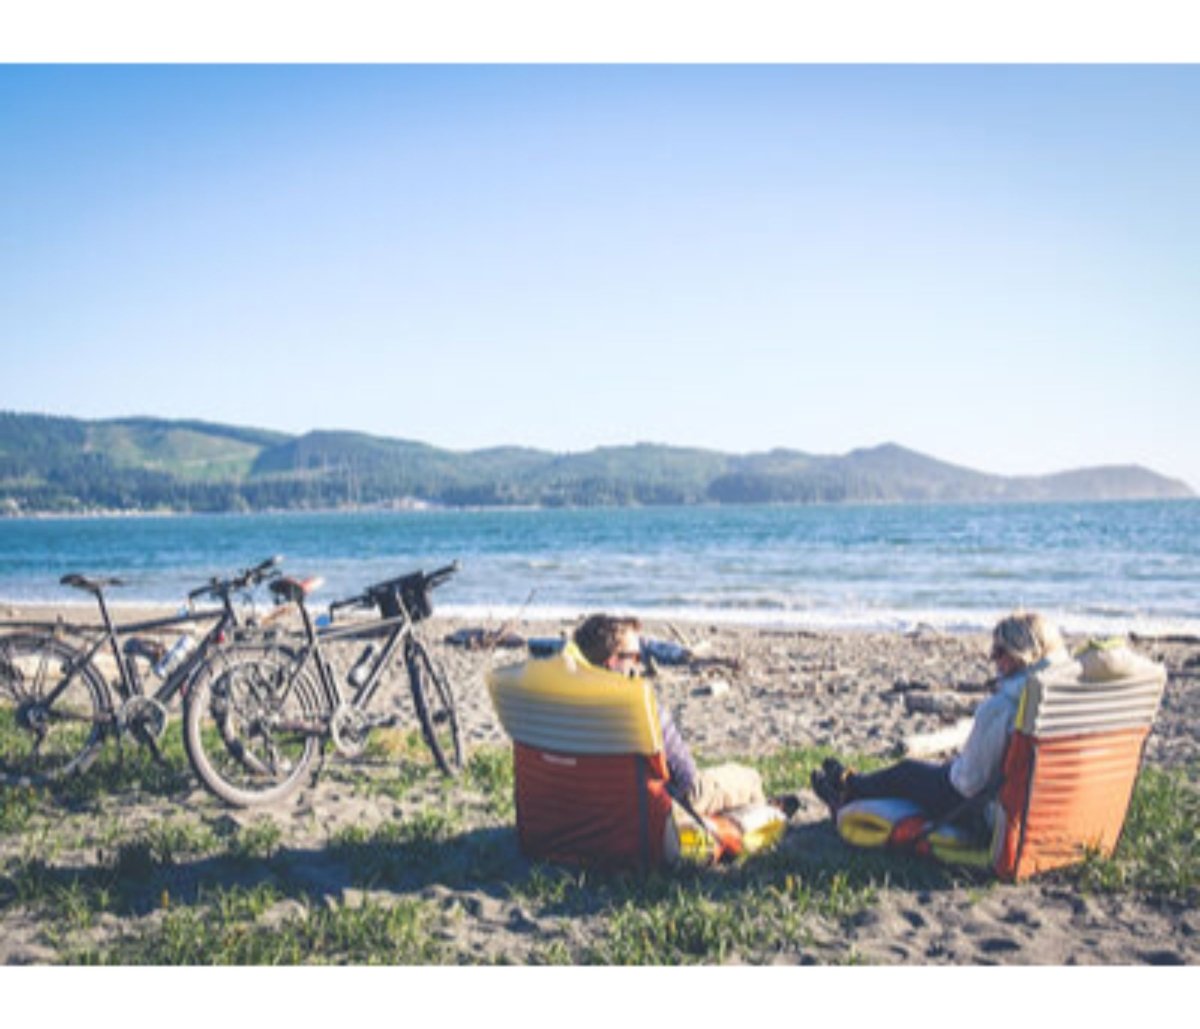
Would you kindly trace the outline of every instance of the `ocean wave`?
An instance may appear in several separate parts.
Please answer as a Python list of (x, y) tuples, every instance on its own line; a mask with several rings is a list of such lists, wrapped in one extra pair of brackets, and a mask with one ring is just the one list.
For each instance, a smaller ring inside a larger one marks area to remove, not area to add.
[[(518, 617), (529, 621), (574, 622), (597, 610), (633, 615), (649, 622), (676, 622), (688, 624), (725, 624), (764, 629), (788, 629), (818, 631), (911, 632), (924, 627), (949, 634), (986, 633), (1013, 609), (966, 610), (962, 609), (874, 609), (768, 610), (747, 608), (616, 604), (605, 607), (570, 605), (470, 605), (456, 604), (439, 607), (440, 614), (467, 620), (502, 622)], [(1155, 617), (1138, 614), (1103, 614), (1045, 608), (1043, 613), (1068, 635), (1200, 635), (1200, 618)]]
[(1071, 632), (1200, 633), (1200, 607), (1194, 600), (1200, 565), (1194, 542), (1200, 532), (1200, 502), (1187, 505), (1089, 506), (1083, 520), (1071, 505), (822, 509), (648, 509), (598, 512), (536, 511), (521, 513), (519, 532), (497, 532), (497, 512), (458, 512), (438, 518), (319, 515), (198, 517), (139, 521), (137, 534), (121, 519), (4, 524), (0, 533), (0, 605), (44, 604), (90, 606), (89, 599), (57, 584), (61, 573), (76, 570), (119, 575), (132, 584), (109, 595), (114, 604), (178, 604), (187, 591), (213, 576), (255, 563), (268, 553), (283, 553), (288, 574), (325, 576), (325, 586), (312, 597), (314, 610), (384, 579), (460, 559), (463, 571), (434, 595), (437, 610), (463, 612), (465, 617), (526, 615), (567, 620), (591, 610), (618, 609), (656, 618), (805, 628), (905, 630), (924, 624), (946, 631), (980, 631), (1017, 605), (1050, 612)]

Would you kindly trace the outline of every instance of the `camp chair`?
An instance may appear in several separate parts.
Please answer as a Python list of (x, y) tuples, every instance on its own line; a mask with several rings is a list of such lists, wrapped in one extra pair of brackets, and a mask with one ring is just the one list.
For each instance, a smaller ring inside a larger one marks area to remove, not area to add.
[(667, 789), (668, 774), (653, 688), (645, 680), (626, 677), (588, 664), (572, 644), (551, 657), (496, 669), (488, 675), (488, 687), (497, 715), (513, 743), (517, 831), (521, 849), (529, 857), (566, 863), (649, 869), (663, 861), (665, 832), (673, 804)]
[(1008, 744), (992, 809), (995, 821), (990, 845), (951, 825), (932, 825), (916, 805), (897, 799), (855, 801), (838, 812), (838, 830), (843, 839), (855, 845), (905, 847), (952, 862), (989, 867), (1002, 879), (1014, 881), (1082, 860), (1090, 852), (1110, 857), (1120, 836), (1147, 739), (1165, 687), (1166, 669), (1131, 651), (1121, 640), (1091, 644), (1073, 661), (1036, 668), (1029, 674)]
[(786, 829), (786, 816), (770, 805), (758, 804), (698, 820), (671, 797), (667, 789), (669, 777), (655, 695), (649, 683), (589, 665), (572, 643), (550, 657), (494, 670), (487, 678), (491, 699), (504, 728), (513, 741), (517, 831), (522, 850), (528, 857), (572, 864), (649, 869), (680, 860), (703, 864), (764, 850), (778, 842)]

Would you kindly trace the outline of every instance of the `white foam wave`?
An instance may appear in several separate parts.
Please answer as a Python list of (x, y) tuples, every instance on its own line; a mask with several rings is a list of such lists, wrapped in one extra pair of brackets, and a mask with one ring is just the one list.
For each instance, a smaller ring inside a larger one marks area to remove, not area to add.
[[(925, 627), (952, 634), (988, 632), (999, 619), (1010, 613), (1009, 609), (979, 610), (926, 608), (918, 609), (875, 608), (790, 610), (730, 607), (656, 606), (613, 604), (606, 609), (619, 613), (636, 615), (644, 620), (680, 622), (690, 624), (723, 624), (758, 628), (848, 631), (906, 632)], [(1041, 611), (1069, 635), (1137, 634), (1147, 636), (1200, 635), (1200, 618), (1167, 618), (1121, 613), (1102, 614), (1094, 611), (1079, 611), (1045, 608)], [(489, 622), (519, 619), (531, 621), (574, 621), (602, 607), (561, 604), (532, 606), (455, 604), (438, 606), (438, 613), (451, 617)]]

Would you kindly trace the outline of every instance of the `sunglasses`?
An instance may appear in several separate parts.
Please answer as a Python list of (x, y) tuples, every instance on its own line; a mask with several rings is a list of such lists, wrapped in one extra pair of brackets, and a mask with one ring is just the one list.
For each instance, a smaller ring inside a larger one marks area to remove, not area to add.
[(641, 663), (641, 652), (640, 651), (619, 651), (615, 656), (618, 661), (633, 661)]

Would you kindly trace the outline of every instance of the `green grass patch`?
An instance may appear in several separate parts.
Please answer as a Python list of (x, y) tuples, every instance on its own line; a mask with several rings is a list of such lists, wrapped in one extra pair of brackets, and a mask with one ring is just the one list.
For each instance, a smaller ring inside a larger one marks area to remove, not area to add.
[(1134, 890), (1156, 897), (1194, 905), (1200, 898), (1200, 791), (1184, 772), (1147, 767), (1142, 770), (1134, 791), (1121, 840), (1111, 858), (1089, 857), (1084, 864), (1070, 872), (1081, 887), (1100, 892), (1123, 892)]
[(453, 839), (460, 827), (455, 813), (439, 809), (421, 811), (409, 820), (388, 822), (376, 827), (350, 826), (337, 831), (330, 836), (328, 848), (330, 854), (352, 868), (355, 885), (371, 888), (383, 885), (397, 885), (426, 870), (444, 863), (454, 849)]
[(464, 773), (465, 781), (485, 796), (490, 813), (499, 820), (510, 821), (515, 819), (513, 766), (511, 748), (494, 747), (477, 749), (469, 756)]
[(30, 825), (40, 805), (39, 791), (31, 787), (25, 786), (16, 787), (6, 786), (0, 788), (0, 833), (13, 834), (25, 831)]
[(118, 829), (110, 835), (109, 847), (116, 843), (113, 859), (109, 862), (115, 869), (131, 862), (135, 869), (133, 874), (150, 870), (154, 867), (172, 865), (185, 860), (206, 856), (221, 850), (221, 841), (211, 828), (196, 820), (179, 818), (154, 822), (137, 831), (131, 838)]
[(111, 738), (105, 741), (96, 759), (88, 770), (45, 787), (45, 793), (56, 801), (69, 806), (87, 806), (114, 794), (145, 794), (162, 797), (176, 796), (193, 788), (196, 782), (185, 754), (178, 719), (174, 719), (160, 741), (162, 761), (156, 761), (149, 749), (126, 736), (119, 745)]
[(277, 853), (283, 840), (283, 832), (279, 825), (268, 816), (254, 820), (250, 825), (242, 827), (228, 839), (226, 851), (229, 856), (235, 859), (248, 862), (270, 859)]
[(783, 793), (792, 793), (810, 789), (810, 775), (826, 758), (835, 757), (848, 767), (865, 772), (889, 764), (890, 758), (858, 754), (845, 754), (828, 747), (788, 748), (762, 756), (736, 760), (760, 771), (763, 780), (764, 790), (768, 797)]
[[(460, 779), (446, 781), (428, 762), (407, 779), (415, 814), (377, 825), (342, 828), (321, 841), (287, 849), (281, 822), (267, 815), (246, 823), (186, 815), (124, 823), (103, 792), (174, 791), (169, 778), (158, 779), (148, 753), (127, 749), (123, 766), (108, 763), (58, 790), (26, 789), (0, 792), (0, 825), (13, 835), (0, 871), (0, 914), (21, 906), (38, 919), (44, 941), (65, 960), (87, 964), (447, 963), (481, 960), (612, 965), (855, 961), (843, 932), (877, 904), (883, 891), (955, 891), (968, 906), (1004, 886), (973, 870), (883, 851), (857, 850), (841, 845), (827, 824), (794, 827), (784, 847), (717, 870), (690, 868), (641, 876), (563, 868), (520, 860), (515, 840), (511, 750), (497, 745), (474, 750)], [(1200, 848), (1200, 794), (1186, 773), (1147, 768), (1138, 782), (1121, 846), (1110, 860), (1093, 859), (1054, 877), (1086, 891), (1124, 892), (1195, 906)], [(538, 923), (505, 956), (458, 949), (443, 932), (448, 917), (470, 918), (474, 903)], [(752, 759), (769, 794), (804, 789), (810, 772), (832, 751), (803, 747)], [(418, 895), (430, 888), (466, 891), (444, 912)], [(377, 891), (359, 905), (328, 902), (350, 886)], [(181, 750), (168, 748), (168, 770), (187, 772)], [(111, 935), (102, 945), (83, 935), (99, 926)], [(837, 755), (863, 769), (884, 762)], [(376, 770), (347, 771), (347, 775), (368, 779)], [(123, 919), (117, 936), (110, 915)]]
[(718, 874), (694, 871), (619, 882), (614, 885), (593, 883), (591, 889), (608, 898), (601, 912), (605, 927), (599, 941), (583, 947), (575, 957), (579, 963), (617, 965), (721, 963), (733, 959), (761, 964), (781, 956), (791, 961), (837, 959), (838, 953), (818, 943), (818, 928), (850, 919), (877, 903), (878, 887), (872, 882), (856, 882), (849, 873), (824, 871), (813, 877), (757, 868), (750, 865)]
[[(325, 769), (324, 774), (352, 784), (353, 788), (365, 795), (387, 797), (398, 800), (402, 799), (417, 786), (424, 786), (436, 770), (434, 759), (419, 729), (407, 729), (399, 727), (385, 727), (373, 730), (368, 738), (362, 755), (352, 761), (342, 764), (336, 762)], [(451, 780), (440, 780), (449, 788)]]
[(299, 904), (299, 911), (278, 919), (264, 920), (263, 916), (283, 898), (270, 887), (219, 890), (196, 907), (165, 910), (156, 922), (101, 949), (83, 948), (70, 955), (71, 963), (95, 965), (227, 965), (370, 964), (407, 965), (437, 963), (444, 959), (443, 948), (433, 934), (438, 914), (427, 905), (410, 899), (387, 905), (367, 902), (359, 906), (311, 909)]

